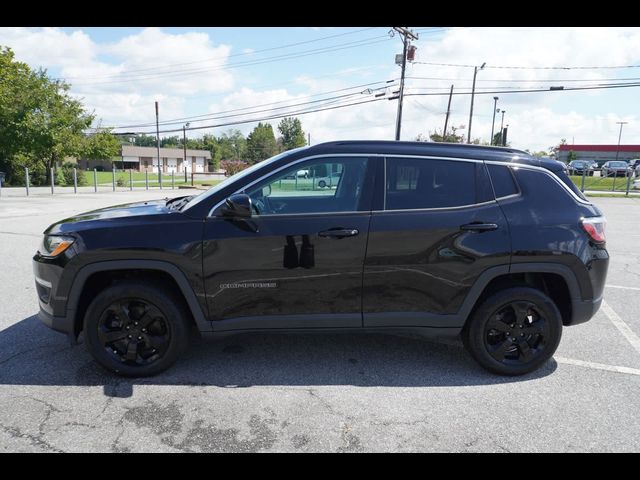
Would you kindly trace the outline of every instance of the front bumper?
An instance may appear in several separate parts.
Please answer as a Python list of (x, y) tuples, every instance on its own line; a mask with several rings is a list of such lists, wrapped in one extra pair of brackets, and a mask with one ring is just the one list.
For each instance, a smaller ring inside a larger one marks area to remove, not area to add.
[(39, 310), (38, 317), (44, 324), (53, 330), (67, 334), (71, 338), (75, 336), (74, 327), (74, 316), (67, 309), (67, 297), (59, 294), (59, 288), (63, 267), (54, 261), (47, 261), (37, 254), (33, 260), (33, 269), (39, 305)]
[(62, 317), (54, 316), (44, 310), (41, 307), (38, 314), (39, 318), (45, 325), (54, 330), (74, 337), (74, 323), (72, 318), (68, 317)]

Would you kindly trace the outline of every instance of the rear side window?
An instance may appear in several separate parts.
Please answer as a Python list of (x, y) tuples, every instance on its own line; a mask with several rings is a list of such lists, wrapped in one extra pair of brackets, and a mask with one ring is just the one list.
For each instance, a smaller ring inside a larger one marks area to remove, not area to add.
[(392, 210), (427, 208), (442, 208), (476, 204), (476, 164), (471, 162), (407, 158), (386, 158), (386, 176), (385, 209)]
[(568, 176), (561, 170), (557, 171), (553, 171), (554, 174), (572, 191), (580, 198), (584, 200), (588, 200), (586, 198), (580, 190)]
[(510, 168), (507, 166), (502, 165), (488, 164), (487, 166), (490, 174), (496, 198), (504, 197), (518, 193), (518, 188)]

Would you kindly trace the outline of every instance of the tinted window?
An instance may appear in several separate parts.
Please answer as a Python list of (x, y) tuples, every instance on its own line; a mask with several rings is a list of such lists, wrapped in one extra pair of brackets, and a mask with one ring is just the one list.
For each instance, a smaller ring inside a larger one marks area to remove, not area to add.
[(474, 163), (469, 162), (406, 158), (386, 158), (386, 209), (391, 210), (425, 208), (440, 208), (476, 204), (476, 172)]
[(518, 194), (518, 189), (514, 179), (510, 168), (502, 165), (489, 164), (487, 166), (489, 170), (496, 198), (504, 197), (509, 195)]
[(298, 163), (269, 177), (248, 188), (246, 193), (251, 197), (255, 212), (261, 215), (303, 213), (315, 213), (357, 211), (364, 184), (367, 162), (366, 158), (349, 157), (351, 158), (324, 158)]

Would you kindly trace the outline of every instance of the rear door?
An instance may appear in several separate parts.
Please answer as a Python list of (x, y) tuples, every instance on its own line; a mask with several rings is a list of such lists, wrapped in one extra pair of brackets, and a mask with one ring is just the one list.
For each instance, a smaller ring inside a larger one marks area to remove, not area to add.
[(495, 199), (485, 164), (481, 161), (469, 161), (413, 157), (386, 157), (383, 163), (384, 181), (376, 183), (376, 195), (382, 198), (380, 209), (372, 213), (363, 284), (363, 320), (365, 326), (405, 326), (456, 327), (461, 321), (456, 315), (473, 284), (485, 269), (498, 265), (508, 266), (510, 259), (510, 240), (507, 222)]

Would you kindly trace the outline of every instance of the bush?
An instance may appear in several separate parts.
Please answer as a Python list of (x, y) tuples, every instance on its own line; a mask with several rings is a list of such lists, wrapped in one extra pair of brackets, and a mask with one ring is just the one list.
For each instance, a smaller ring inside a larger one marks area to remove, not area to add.
[[(55, 171), (55, 185), (62, 186), (69, 185), (66, 180), (64, 170), (61, 168), (56, 168)], [(71, 185), (73, 185), (73, 180), (71, 180)]]
[(88, 184), (85, 172), (82, 170), (78, 169), (76, 164), (69, 162), (65, 162), (61, 167), (64, 177), (64, 181), (67, 186), (73, 186), (74, 182), (73, 177), (73, 169), (76, 168), (77, 169), (76, 174), (78, 186), (83, 186)]
[(248, 167), (249, 165), (248, 163), (241, 160), (224, 160), (220, 162), (221, 168), (225, 170), (225, 175), (230, 176)]
[(127, 182), (123, 177), (119, 176), (116, 180), (116, 185), (119, 187), (123, 187), (127, 186)]

